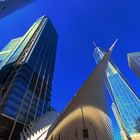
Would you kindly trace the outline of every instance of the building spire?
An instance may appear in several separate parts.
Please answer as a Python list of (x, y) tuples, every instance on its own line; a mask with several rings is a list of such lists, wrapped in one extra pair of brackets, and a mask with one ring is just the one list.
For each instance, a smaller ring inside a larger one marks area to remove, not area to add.
[(96, 49), (97, 46), (94, 40), (93, 43), (93, 44)]
[(118, 40), (118, 37), (111, 46), (109, 50), (112, 50), (115, 46)]

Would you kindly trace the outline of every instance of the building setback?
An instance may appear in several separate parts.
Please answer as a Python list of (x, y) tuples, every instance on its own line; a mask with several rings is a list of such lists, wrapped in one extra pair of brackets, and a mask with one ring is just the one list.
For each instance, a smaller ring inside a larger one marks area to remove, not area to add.
[(15, 138), (19, 137), (19, 133), (24, 128), (33, 120), (41, 116), (45, 113), (50, 110), (50, 104), (52, 87), (52, 83), (54, 68), (56, 52), (57, 40), (57, 33), (54, 28), (50, 20), (45, 16), (43, 16), (36, 21), (30, 28), (23, 37), (11, 40), (0, 52), (0, 122), (1, 126), (0, 131), (0, 139)]
[(33, 2), (34, 1), (36, 0), (1, 0), (0, 3), (0, 18), (1, 18), (10, 14), (23, 7)]
[[(123, 140), (130, 140), (128, 139), (135, 140), (139, 140), (140, 138), (140, 102), (139, 100), (132, 89), (126, 81), (122, 76), (119, 71), (119, 70), (114, 67), (111, 62), (108, 62), (108, 67), (106, 70), (106, 85), (109, 92), (113, 101), (112, 108), (117, 121), (120, 128), (120, 132)], [(102, 59), (103, 58), (105, 53), (98, 47), (96, 47), (94, 51), (94, 57), (96, 61), (96, 63), (99, 63)]]
[(127, 54), (128, 62), (129, 67), (134, 71), (136, 75), (140, 78), (140, 52), (132, 52), (134, 53), (129, 53)]

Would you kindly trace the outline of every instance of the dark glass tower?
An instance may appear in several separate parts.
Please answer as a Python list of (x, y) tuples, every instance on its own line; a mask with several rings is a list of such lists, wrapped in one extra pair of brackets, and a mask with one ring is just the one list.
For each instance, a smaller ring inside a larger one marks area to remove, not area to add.
[[(116, 118), (121, 131), (121, 135), (123, 140), (130, 140), (128, 139), (135, 140), (139, 140), (140, 138), (140, 101), (132, 89), (117, 69), (113, 66), (111, 62), (108, 62), (108, 67), (106, 71), (106, 85), (111, 96), (113, 101), (112, 107), (114, 114)], [(96, 47), (94, 51), (94, 57), (96, 61), (96, 63), (99, 63), (101, 61), (105, 54), (100, 48)]]
[(131, 53), (128, 53), (127, 55), (129, 67), (134, 71), (136, 75), (140, 78), (140, 52), (135, 52)]
[(31, 121), (47, 112), (50, 108), (51, 93), (52, 87), (52, 82), (54, 67), (56, 51), (57, 41), (57, 33), (49, 19), (47, 17), (43, 16), (36, 21), (26, 33), (23, 37), (15, 39), (11, 41), (4, 47), (0, 53), (0, 112), (0, 138), (7, 137), (12, 138), (17, 137), (20, 131), (28, 125)]
[(0, 18), (1, 18), (10, 14), (13, 12), (14, 12), (19, 9), (29, 4), (34, 1), (36, 0), (0, 0)]

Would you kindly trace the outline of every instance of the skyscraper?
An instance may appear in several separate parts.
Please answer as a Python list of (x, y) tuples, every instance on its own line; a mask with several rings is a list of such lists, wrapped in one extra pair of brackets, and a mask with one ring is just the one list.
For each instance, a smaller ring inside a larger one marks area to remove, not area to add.
[(104, 82), (105, 74), (105, 70), (107, 65), (107, 61), (112, 51), (113, 47), (112, 47), (101, 62), (95, 69), (80, 89), (66, 108), (61, 114), (59, 118), (53, 123), (47, 135), (46, 140), (98, 140), (111, 140), (113, 139), (111, 123), (110, 118), (108, 115), (106, 105), (106, 101), (104, 92), (105, 92), (104, 88), (105, 86)]
[(34, 1), (36, 0), (1, 0), (0, 3), (0, 18), (1, 18), (8, 15), (13, 12), (19, 9), (20, 8), (24, 7), (25, 6)]
[(29, 124), (33, 120), (37, 117), (39, 117), (45, 113), (50, 109), (50, 102), (51, 98), (52, 82), (54, 67), (56, 51), (57, 39), (57, 33), (54, 28), (50, 20), (45, 16), (43, 16), (36, 21), (30, 28), (23, 37), (11, 40), (2, 50), (0, 53), (0, 112), (0, 138), (2, 139), (4, 136), (5, 140), (8, 136), (10, 140), (10, 138), (19, 137), (19, 132)]
[[(139, 100), (132, 89), (117, 69), (113, 66), (111, 62), (108, 62), (108, 67), (106, 70), (106, 85), (113, 101), (112, 107), (113, 111), (118, 123), (120, 128), (120, 132), (123, 140), (129, 140), (130, 137), (131, 139), (132, 140), (139, 140), (140, 138), (140, 102)], [(105, 53), (98, 47), (96, 47), (94, 51), (94, 57), (96, 61), (96, 63), (99, 63), (102, 59)]]
[(137, 76), (139, 76), (140, 79), (140, 52), (134, 52), (132, 53), (128, 53), (127, 55), (129, 67), (134, 71)]

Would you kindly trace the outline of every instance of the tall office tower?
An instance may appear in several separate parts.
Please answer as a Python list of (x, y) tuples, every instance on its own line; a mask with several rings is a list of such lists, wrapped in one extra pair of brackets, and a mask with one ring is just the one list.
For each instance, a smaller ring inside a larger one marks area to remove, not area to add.
[(18, 38), (11, 41), (4, 47), (0, 53), (0, 125), (0, 139), (7, 137), (9, 137), (9, 139), (17, 137), (20, 131), (24, 128), (33, 120), (50, 110), (50, 102), (51, 98), (52, 82), (54, 67), (56, 51), (57, 41), (57, 33), (54, 28), (50, 20), (45, 16), (43, 16), (36, 21), (26, 33), (23, 37)]
[(110, 119), (107, 112), (105, 94), (104, 95), (105, 90), (104, 89), (105, 85), (104, 82), (105, 74), (105, 70), (107, 65), (107, 61), (113, 48), (111, 48), (99, 65), (98, 65), (86, 81), (75, 96), (74, 97), (70, 103), (66, 108), (61, 114), (59, 118), (54, 122), (49, 130), (47, 135), (46, 140), (111, 140), (113, 139), (112, 130)]
[(135, 72), (137, 76), (139, 76), (140, 79), (140, 52), (134, 52), (132, 53), (128, 53), (127, 55), (129, 67)]
[[(129, 140), (130, 137), (131, 139), (132, 140), (136, 140), (140, 139), (140, 102), (138, 98), (136, 96), (134, 92), (122, 76), (118, 70), (113, 66), (111, 62), (108, 62), (108, 67), (106, 70), (106, 85), (113, 101), (112, 108), (118, 123), (121, 130), (121, 135), (123, 140)], [(94, 51), (94, 57), (96, 61), (96, 63), (99, 63), (102, 59), (104, 55), (104, 53), (100, 48), (96, 47)]]
[(1, 18), (8, 15), (13, 12), (14, 12), (19, 9), (29, 4), (34, 1), (36, 0), (0, 0), (0, 18)]

